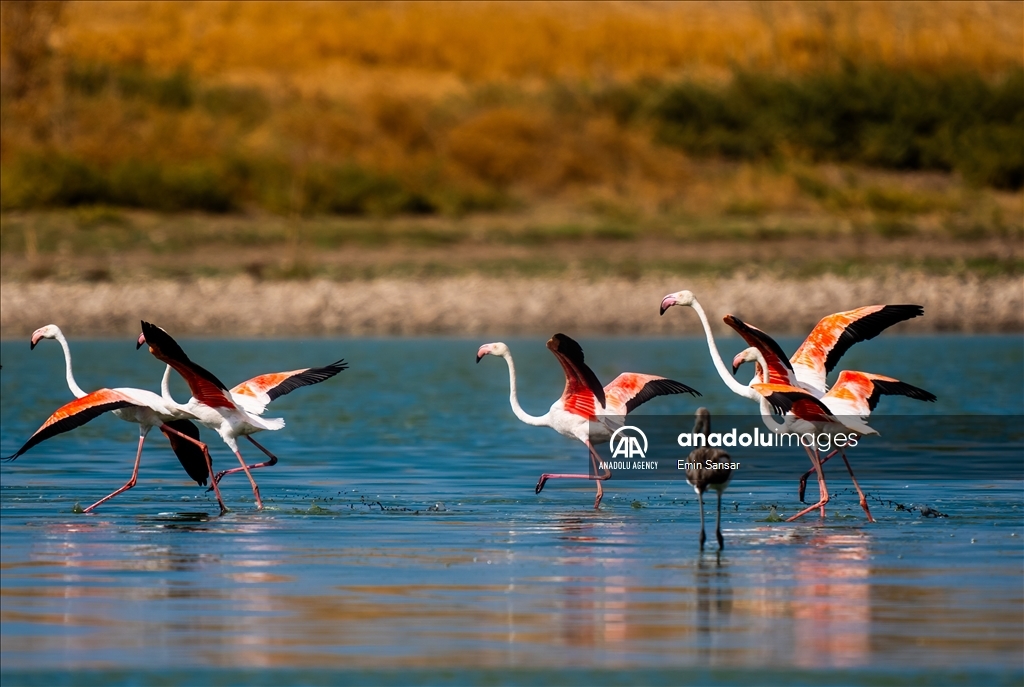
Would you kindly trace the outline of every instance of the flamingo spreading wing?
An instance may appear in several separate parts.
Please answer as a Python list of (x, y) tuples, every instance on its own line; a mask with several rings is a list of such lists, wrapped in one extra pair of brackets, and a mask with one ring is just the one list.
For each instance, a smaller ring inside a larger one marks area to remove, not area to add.
[(140, 438), (132, 476), (124, 486), (86, 508), (83, 512), (89, 512), (99, 505), (136, 484), (144, 439), (152, 427), (159, 427), (169, 440), (173, 451), (190, 477), (201, 485), (205, 485), (212, 469), (212, 462), (205, 444), (200, 441), (198, 428), (178, 411), (167, 407), (162, 398), (151, 392), (131, 388), (99, 389), (75, 399), (56, 410), (16, 453), (4, 459), (13, 461), (40, 443), (81, 426), (107, 412), (120, 412), (120, 418), (140, 424)]
[(893, 378), (871, 373), (845, 370), (840, 373), (836, 383), (823, 398), (838, 416), (846, 415), (865, 418), (875, 409), (882, 395), (903, 396), (927, 402), (934, 402), (938, 399), (933, 393)]
[(923, 315), (923, 306), (911, 304), (895, 305), (871, 305), (829, 315), (821, 319), (794, 354), (790, 360), (798, 378), (816, 388), (824, 390), (826, 386), (826, 377), (836, 366), (839, 360), (852, 345), (875, 338), (890, 326)]
[[(199, 447), (201, 445), (198, 428), (186, 419), (167, 419), (178, 414), (167, 415), (168, 409), (160, 404), (159, 398), (144, 390), (128, 390), (138, 392), (147, 402), (161, 407), (152, 410), (165, 414), (159, 418), (155, 418), (141, 409), (137, 410), (131, 407), (116, 408), (112, 411), (115, 417), (139, 425), (140, 429), (140, 452), (146, 436), (153, 425), (150, 421), (155, 422), (168, 439), (177, 458), (191, 478), (204, 486), (209, 473), (205, 457)], [(73, 373), (71, 352), (67, 339), (57, 324), (49, 324), (34, 330), (30, 340), (30, 346), (32, 350), (44, 339), (56, 340), (62, 348), (65, 360), (67, 384), (73, 395), (80, 399), (88, 395), (78, 384)], [(170, 367), (166, 367), (162, 382), (163, 386), (167, 384)], [(107, 499), (104, 499), (86, 509), (87, 512)], [(136, 462), (136, 473), (140, 457), (137, 453)], [(158, 424), (158, 419), (165, 419), (165, 424)], [(129, 483), (134, 484), (137, 474)]]
[[(240, 467), (222, 471), (213, 477), (213, 489), (225, 475), (240, 471), (245, 473), (250, 482), (258, 509), (263, 507), (259, 489), (251, 474), (250, 470), (276, 465), (278, 458), (252, 438), (251, 434), (261, 431), (282, 429), (284, 421), (278, 418), (266, 419), (260, 417), (270, 402), (300, 387), (322, 382), (336, 375), (348, 367), (343, 359), (327, 366), (260, 375), (238, 385), (231, 390), (213, 374), (193, 361), (167, 332), (155, 325), (143, 321), (138, 347), (148, 343), (151, 354), (180, 373), (192, 391), (192, 399), (185, 405), (176, 404), (165, 389), (165, 401), (170, 405), (192, 415), (201, 423), (217, 432), (239, 460)], [(247, 465), (239, 450), (237, 440), (239, 436), (244, 436), (270, 459), (265, 462)]]
[(326, 366), (314, 368), (307, 368), (284, 372), (262, 374), (238, 384), (229, 391), (231, 397), (236, 404), (257, 415), (261, 415), (272, 401), (301, 387), (320, 383), (329, 379), (349, 367), (343, 359)]
[(597, 470), (598, 458), (591, 440), (611, 436), (609, 425), (612, 417), (625, 415), (639, 405), (657, 396), (678, 393), (700, 394), (687, 385), (661, 377), (631, 373), (622, 373), (609, 385), (602, 387), (597, 376), (586, 363), (582, 349), (578, 343), (565, 334), (555, 334), (546, 344), (559, 361), (566, 376), (566, 385), (561, 396), (544, 416), (532, 416), (524, 411), (518, 401), (514, 361), (506, 344), (499, 342), (484, 345), (479, 348), (476, 359), (478, 363), (486, 354), (504, 358), (509, 368), (510, 390), (510, 404), (515, 415), (526, 424), (551, 427), (564, 436), (576, 439), (586, 445), (595, 471), (593, 475), (578, 473), (541, 474), (535, 489), (536, 493), (540, 492), (548, 479), (569, 478), (596, 480), (595, 509), (599, 507), (603, 494), (602, 481), (610, 477), (610, 472)]

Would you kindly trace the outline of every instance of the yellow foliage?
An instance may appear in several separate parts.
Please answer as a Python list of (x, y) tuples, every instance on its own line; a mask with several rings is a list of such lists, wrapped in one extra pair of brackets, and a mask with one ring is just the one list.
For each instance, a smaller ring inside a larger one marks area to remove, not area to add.
[(713, 2), (691, 3), (619, 2), (344, 2), (117, 2), (73, 3), (67, 9), (58, 41), (64, 54), (79, 60), (106, 63), (137, 62), (163, 71), (187, 66), (199, 75), (245, 81), (280, 76), (314, 78), (307, 82), (332, 93), (345, 86), (331, 81), (339, 66), (351, 71), (407, 71), (425, 75), (454, 74), (467, 81), (516, 80), (527, 78), (632, 78), (643, 75), (670, 76), (677, 73), (725, 74), (735, 67), (803, 71), (836, 65), (843, 60), (925, 68), (962, 67), (990, 74), (1021, 64), (1024, 41), (1024, 4), (1017, 2)]

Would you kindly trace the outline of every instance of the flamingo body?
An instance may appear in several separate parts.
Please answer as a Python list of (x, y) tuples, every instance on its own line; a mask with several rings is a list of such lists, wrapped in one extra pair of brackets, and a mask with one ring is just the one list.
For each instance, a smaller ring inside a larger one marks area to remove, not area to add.
[(684, 384), (658, 376), (633, 373), (622, 373), (608, 385), (602, 387), (596, 375), (586, 363), (582, 349), (577, 342), (561, 333), (554, 335), (546, 344), (559, 361), (566, 376), (566, 385), (560, 398), (553, 403), (545, 415), (533, 416), (525, 412), (518, 402), (515, 365), (507, 345), (501, 342), (482, 345), (478, 350), (476, 360), (478, 364), (485, 355), (494, 355), (505, 359), (509, 369), (510, 385), (510, 404), (515, 416), (528, 425), (550, 427), (564, 436), (578, 440), (587, 446), (596, 474), (544, 473), (539, 479), (535, 491), (539, 493), (548, 479), (559, 478), (596, 479), (597, 491), (594, 507), (598, 508), (603, 495), (602, 481), (610, 477), (610, 472), (597, 471), (598, 457), (591, 442), (609, 439), (617, 424), (617, 420), (644, 402), (660, 395), (679, 393), (690, 393), (699, 397), (699, 392)]
[[(212, 465), (205, 445), (200, 440), (198, 428), (189, 421), (184, 413), (168, 408), (160, 396), (146, 390), (131, 388), (101, 389), (91, 394), (84, 391), (74, 378), (71, 353), (66, 337), (57, 325), (49, 324), (34, 330), (30, 340), (30, 348), (34, 349), (42, 339), (56, 339), (64, 352), (67, 385), (77, 400), (63, 406), (57, 410), (17, 453), (8, 459), (12, 460), (42, 441), (80, 426), (103, 413), (110, 411), (119, 419), (139, 425), (139, 442), (132, 476), (126, 485), (88, 507), (83, 512), (88, 512), (112, 497), (135, 485), (145, 439), (152, 427), (157, 426), (168, 439), (177, 458), (190, 477), (205, 486)], [(170, 367), (166, 367), (161, 384), (166, 388)]]
[[(178, 372), (188, 384), (192, 397), (184, 404), (178, 404), (171, 398), (166, 384), (163, 389), (163, 399), (168, 405), (192, 416), (200, 423), (214, 430), (237, 457), (242, 466), (216, 474), (213, 479), (214, 488), (225, 475), (238, 471), (244, 471), (250, 482), (258, 508), (262, 508), (262, 498), (249, 470), (275, 465), (278, 459), (250, 436), (260, 431), (279, 430), (285, 426), (284, 419), (260, 417), (270, 402), (300, 387), (325, 381), (348, 367), (343, 359), (322, 368), (308, 368), (287, 372), (263, 374), (241, 383), (231, 390), (210, 371), (192, 361), (176, 341), (165, 330), (144, 320), (137, 347), (147, 343), (152, 354)], [(247, 437), (249, 441), (269, 457), (269, 461), (248, 466), (240, 454), (237, 439), (242, 436)]]
[(88, 512), (107, 500), (135, 485), (145, 437), (153, 427), (159, 427), (170, 442), (173, 451), (187, 474), (201, 486), (206, 484), (212, 465), (206, 446), (199, 439), (199, 430), (189, 420), (187, 414), (178, 409), (169, 407), (161, 396), (145, 390), (132, 388), (99, 389), (76, 399), (57, 409), (16, 453), (4, 459), (13, 461), (41, 442), (81, 426), (106, 412), (113, 412), (121, 419), (139, 424), (140, 436), (133, 474), (126, 485), (88, 507), (83, 512)]

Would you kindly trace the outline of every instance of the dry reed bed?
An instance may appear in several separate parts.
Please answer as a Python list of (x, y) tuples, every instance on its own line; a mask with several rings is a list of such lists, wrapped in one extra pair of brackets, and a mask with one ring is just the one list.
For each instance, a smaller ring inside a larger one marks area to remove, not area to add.
[(824, 314), (872, 303), (919, 303), (925, 306), (926, 316), (900, 326), (901, 331), (1018, 332), (1024, 330), (1024, 283), (1017, 277), (978, 279), (895, 272), (880, 278), (853, 279), (828, 275), (806, 280), (762, 276), (721, 278), (647, 277), (634, 281), (611, 279), (588, 282), (568, 278), (502, 279), (474, 276), (417, 281), (396, 279), (344, 282), (323, 280), (282, 282), (255, 281), (247, 277), (130, 283), (6, 282), (0, 289), (0, 337), (12, 339), (26, 338), (33, 329), (49, 322), (59, 323), (71, 336), (136, 335), (140, 319), (150, 319), (179, 335), (239, 337), (283, 337), (303, 335), (420, 335), (549, 334), (561, 330), (575, 334), (692, 335), (701, 333), (695, 315), (657, 316), (661, 296), (687, 287), (695, 292), (718, 331), (725, 329), (720, 316), (731, 312), (775, 333), (807, 331)]

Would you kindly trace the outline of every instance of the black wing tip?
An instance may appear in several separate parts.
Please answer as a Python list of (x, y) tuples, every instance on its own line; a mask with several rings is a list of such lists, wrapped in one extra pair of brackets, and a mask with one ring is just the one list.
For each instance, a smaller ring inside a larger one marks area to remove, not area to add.
[[(570, 357), (578, 357), (581, 362), (584, 360), (584, 353), (580, 344), (570, 337), (562, 333), (555, 333), (547, 343), (548, 348), (554, 351), (556, 350)], [(554, 341), (554, 346), (551, 345)]]
[(880, 381), (876, 380), (874, 384), (879, 387), (881, 391), (889, 395), (899, 395), (926, 402), (937, 402), (937, 397), (929, 391), (901, 381), (893, 382)]
[(701, 397), (702, 395), (699, 391), (683, 383), (669, 379), (665, 379), (664, 382), (668, 385), (672, 385), (673, 389), (671, 393), (688, 393), (696, 397)]
[(889, 313), (896, 315), (903, 315), (903, 319), (909, 319), (924, 315), (924, 306), (916, 304), (897, 304), (895, 305), (885, 305), (880, 312)]

